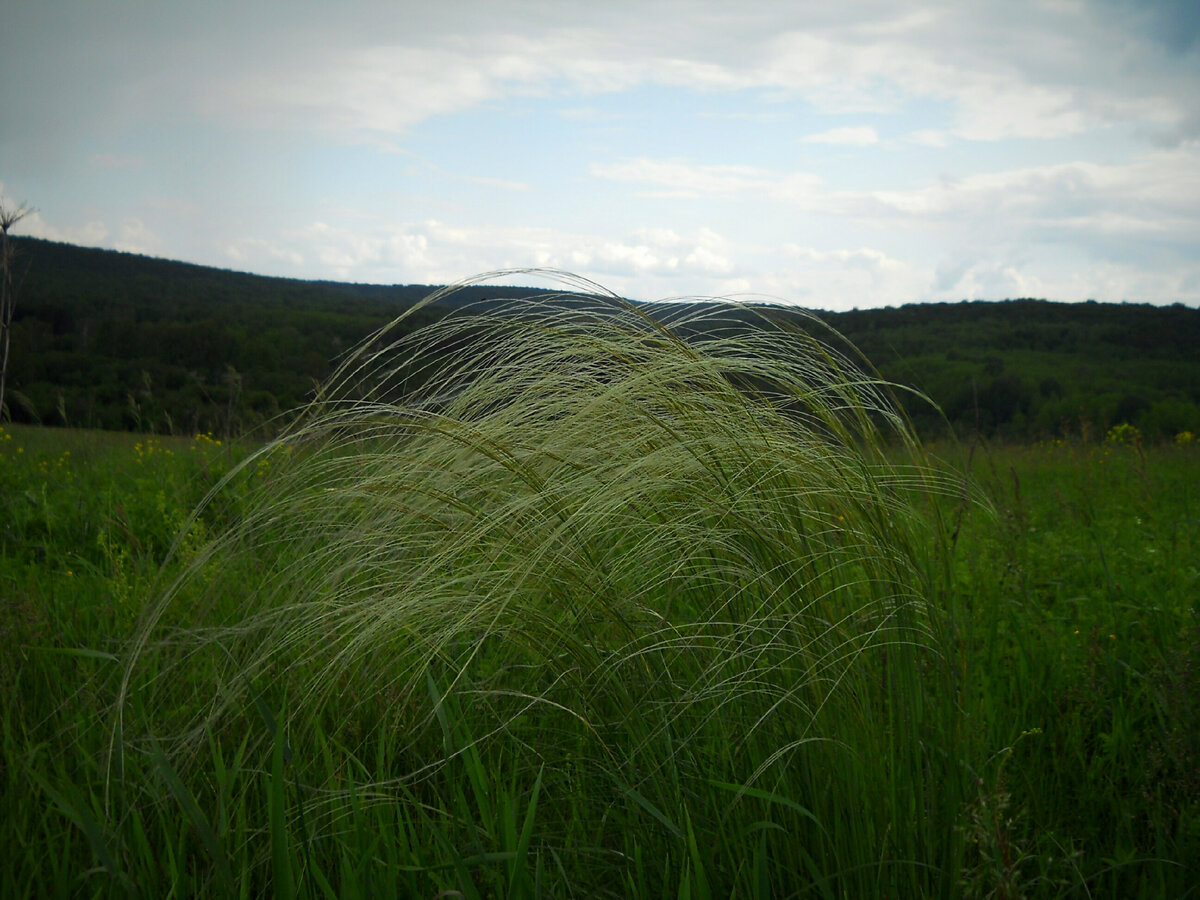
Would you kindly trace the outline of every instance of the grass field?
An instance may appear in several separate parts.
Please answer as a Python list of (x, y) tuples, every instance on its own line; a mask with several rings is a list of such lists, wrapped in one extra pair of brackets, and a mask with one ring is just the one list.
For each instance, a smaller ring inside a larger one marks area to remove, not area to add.
[[(193, 439), (9, 427), (0, 432), (0, 682), (3, 722), (0, 894), (7, 896), (442, 896), (1188, 897), (1200, 882), (1200, 444), (1144, 446), (1129, 431), (1034, 446), (934, 446), (920, 478), (905, 480), (912, 452), (889, 443), (867, 464), (843, 466), (810, 447), (785, 466), (768, 427), (756, 456), (720, 393), (706, 393), (708, 432), (679, 405), (669, 427), (698, 465), (660, 454), (652, 435), (609, 403), (610, 372), (593, 400), (607, 431), (583, 466), (567, 409), (546, 401), (537, 421), (552, 422), (535, 465), (492, 431), (466, 440), (441, 420), (414, 440), (333, 421), (299, 454)], [(239, 472), (205, 505), (203, 498), (239, 462)], [(798, 493), (818, 472), (833, 489)]]

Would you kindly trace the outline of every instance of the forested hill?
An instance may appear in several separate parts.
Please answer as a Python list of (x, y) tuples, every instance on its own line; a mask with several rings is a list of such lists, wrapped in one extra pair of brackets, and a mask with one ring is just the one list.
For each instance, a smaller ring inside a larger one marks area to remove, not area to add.
[[(9, 409), (14, 420), (114, 429), (237, 432), (304, 403), (341, 354), (436, 288), (427, 285), (379, 286), (265, 277), (125, 253), (25, 238), (15, 240), (18, 291), (9, 364)], [(432, 308), (413, 314), (410, 327), (419, 327), (446, 313)], [(461, 294), (465, 301), (485, 298), (487, 288), (469, 288)]]
[[(73, 426), (184, 432), (238, 432), (302, 403), (341, 353), (434, 289), (429, 286), (379, 286), (269, 278), (116, 252), (27, 239), (15, 239), (19, 288), (10, 349), (8, 406), (14, 420)], [(1137, 425), (1149, 437), (1169, 437), (1181, 431), (1200, 432), (1200, 311), (1185, 306), (1014, 301), (928, 304), (820, 315), (865, 353), (886, 377), (921, 389), (935, 400), (957, 426), (1021, 438), (1090, 428), (1096, 434), (1122, 421)], [(464, 302), (496, 295), (496, 289), (480, 285), (459, 295)], [(412, 326), (426, 324), (447, 311), (430, 306), (413, 317)], [(934, 428), (935, 416), (915, 402), (910, 407), (919, 424)]]
[(1163, 307), (1146, 304), (1064, 303), (1023, 299), (1003, 301), (925, 304), (834, 314), (825, 317), (890, 379), (920, 388), (936, 401), (954, 423), (1028, 438), (1089, 429), (1100, 433), (1119, 423), (1135, 424), (1150, 438), (1167, 438), (1184, 431), (1200, 432), (1200, 310), (1179, 304)]

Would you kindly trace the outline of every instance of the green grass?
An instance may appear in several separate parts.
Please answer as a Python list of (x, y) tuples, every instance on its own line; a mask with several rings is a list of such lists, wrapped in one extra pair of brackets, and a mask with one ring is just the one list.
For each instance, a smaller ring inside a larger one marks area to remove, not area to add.
[(1195, 487), (1200, 469), (1200, 447), (1058, 443), (1029, 448), (1015, 447), (989, 453), (975, 469), (999, 508), (996, 518), (966, 524), (958, 551), (958, 608), (970, 624), (962, 626), (962, 667), (970, 692), (964, 704), (981, 782), (975, 813), (986, 816), (975, 830), (980, 865), (992, 854), (1014, 887), (1057, 884), (1096, 896), (1184, 896), (1197, 882), (1195, 861), (1200, 858), (1200, 717), (1199, 698), (1200, 624), (1196, 603), (1200, 581), (1200, 516)]
[(376, 342), (346, 363), (323, 399), (278, 441), (237, 451), (198, 441), (9, 428), (1, 437), (4, 728), (0, 893), (14, 895), (468, 896), (1181, 897), (1200, 880), (1200, 727), (1196, 699), (1200, 448), (1093, 444), (920, 450), (878, 387), (802, 335), (766, 331), (687, 346), (628, 310), (578, 327), (580, 314), (448, 322), (435, 335)]

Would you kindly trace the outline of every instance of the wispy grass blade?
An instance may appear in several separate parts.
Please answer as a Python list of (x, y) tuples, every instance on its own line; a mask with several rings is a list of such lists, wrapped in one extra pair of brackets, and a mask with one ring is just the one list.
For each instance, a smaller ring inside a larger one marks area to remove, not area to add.
[[(456, 871), (509, 892), (530, 887), (531, 849), (570, 866), (581, 890), (604, 883), (631, 826), (649, 828), (629, 849), (664, 856), (663, 891), (720, 895), (756, 850), (748, 844), (742, 859), (713, 858), (707, 849), (768, 813), (813, 838), (837, 822), (840, 832), (813, 845), (859, 843), (875, 868), (900, 796), (876, 783), (927, 776), (921, 678), (904, 676), (938, 654), (938, 536), (913, 501), (960, 484), (933, 478), (888, 388), (812, 333), (783, 326), (763, 310), (726, 303), (683, 304), (661, 319), (582, 280), (567, 279), (556, 299), (495, 304), (395, 339), (386, 328), (352, 353), (293, 428), (253, 454), (214, 491), (243, 490), (242, 516), (157, 595), (129, 649), (120, 688), (124, 744), (156, 734), (184, 760), (204, 758), (191, 749), (256, 706), (268, 727), (250, 737), (245, 754), (273, 760), (267, 786), (272, 868), (280, 890), (296, 890), (283, 766), (299, 767), (317, 802), (305, 831), (305, 867), (339, 871), (309, 856), (309, 834), (330, 828), (338, 804), (358, 822), (370, 807), (357, 790), (419, 810), (440, 810), (416, 872)], [(378, 747), (371, 783), (347, 789), (341, 770)], [(773, 883), (790, 865), (770, 838), (755, 884)], [(291, 750), (309, 745), (344, 748), (321, 770)], [(886, 761), (893, 773), (866, 777), (842, 757)], [(870, 815), (849, 820), (833, 806), (836, 796)], [(758, 803), (744, 811), (727, 796), (731, 784)], [(824, 850), (814, 865), (853, 871)], [(360, 854), (352, 866), (365, 886), (369, 868)]]

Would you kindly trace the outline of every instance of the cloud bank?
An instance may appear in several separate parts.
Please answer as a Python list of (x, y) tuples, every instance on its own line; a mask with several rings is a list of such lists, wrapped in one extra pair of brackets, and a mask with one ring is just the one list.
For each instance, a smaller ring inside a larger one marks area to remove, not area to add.
[(6, 46), (0, 62), (0, 175), (4, 192), (40, 209), (24, 233), (285, 275), (434, 283), (505, 266), (553, 265), (573, 269), (639, 297), (760, 289), (799, 302), (839, 307), (967, 296), (1037, 296), (1200, 303), (1200, 18), (1193, 4), (1123, 0), (896, 4), (863, 0), (843, 4), (675, 2), (471, 2), (421, 6), (380, 2), (170, 5), (102, 0), (68, 7), (26, 3), (6, 14)]

